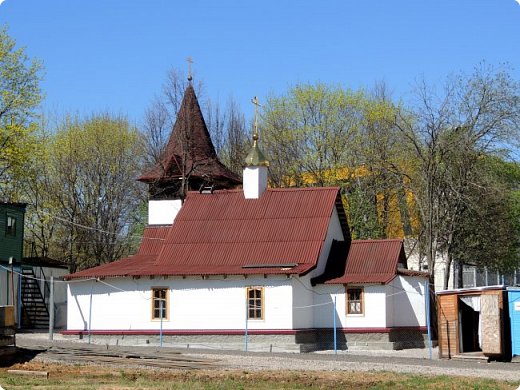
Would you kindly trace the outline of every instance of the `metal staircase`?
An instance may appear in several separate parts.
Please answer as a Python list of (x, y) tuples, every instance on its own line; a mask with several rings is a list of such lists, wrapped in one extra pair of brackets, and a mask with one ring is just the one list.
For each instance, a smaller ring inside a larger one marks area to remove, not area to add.
[[(44, 293), (41, 291), (39, 282), (36, 278), (36, 276), (32, 267), (24, 267), (22, 270), (21, 293), (22, 311), (22, 327), (25, 328), (40, 329), (47, 328), (49, 324), (49, 314), (48, 307), (44, 297), (49, 295), (45, 293), (46, 288), (44, 287)], [(48, 282), (43, 282), (46, 287)]]

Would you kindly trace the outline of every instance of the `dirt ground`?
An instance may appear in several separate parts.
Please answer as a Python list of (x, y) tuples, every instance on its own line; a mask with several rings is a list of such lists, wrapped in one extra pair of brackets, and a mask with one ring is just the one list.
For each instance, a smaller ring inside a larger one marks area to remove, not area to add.
[(0, 370), (0, 377), (3, 384), (9, 377), (9, 388), (32, 388), (37, 384), (38, 388), (47, 389), (141, 389), (163, 388), (180, 389), (188, 388), (231, 389), (290, 389), (294, 388), (325, 389), (384, 389), (388, 388), (405, 389), (411, 388), (422, 389), (442, 389), (446, 388), (457, 389), (516, 389), (516, 383), (468, 377), (452, 378), (446, 376), (432, 377), (425, 375), (405, 375), (393, 372), (373, 372), (317, 371), (290, 371), (278, 370), (272, 371), (224, 370), (220, 369), (206, 370), (131, 370), (118, 367), (101, 367), (97, 365), (82, 365), (36, 361), (14, 364), (10, 369), (44, 371), (49, 373), (48, 380), (22, 378), (13, 380), (12, 377), (6, 376), (5, 369)]
[[(330, 351), (326, 353), (258, 353), (238, 351), (226, 351), (162, 348), (141, 346), (137, 347), (126, 347), (106, 346), (60, 340), (49, 342), (46, 335), (27, 335), (21, 334), (16, 336), (18, 345), (30, 349), (43, 349), (53, 345), (63, 349), (73, 349), (90, 348), (98, 351), (102, 349), (113, 351), (121, 350), (123, 355), (154, 353), (154, 349), (161, 354), (176, 354), (187, 361), (206, 360), (213, 365), (209, 370), (197, 370), (197, 372), (208, 371), (212, 375), (230, 371), (256, 373), (264, 371), (273, 372), (298, 372), (302, 375), (321, 375), (333, 377), (341, 372), (358, 373), (362, 376), (367, 372), (390, 372), (417, 375), (442, 375), (513, 381), (520, 386), (520, 363), (510, 363), (473, 361), (439, 360), (436, 353), (430, 361), (428, 350), (380, 351), (357, 351), (353, 353), (343, 351), (335, 355)], [(52, 364), (61, 359), (60, 364), (74, 364), (73, 356), (60, 355), (48, 356), (41, 353), (35, 355), (34, 359), (27, 359), (26, 367), (37, 367), (42, 364)], [(117, 371), (127, 367), (124, 359), (120, 362), (103, 363), (93, 370), (109, 367), (109, 371)], [(62, 367), (61, 372), (72, 368)], [(89, 366), (81, 368), (89, 372)], [(138, 363), (134, 362), (133, 367)]]

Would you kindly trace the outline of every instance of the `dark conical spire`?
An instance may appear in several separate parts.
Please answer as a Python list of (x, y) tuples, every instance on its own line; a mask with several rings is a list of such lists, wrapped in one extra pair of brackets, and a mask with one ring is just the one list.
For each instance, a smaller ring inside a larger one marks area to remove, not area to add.
[(209, 159), (218, 159), (206, 125), (192, 84), (190, 83), (186, 89), (169, 142), (166, 149), (166, 154), (170, 156), (174, 155), (188, 158), (190, 160), (196, 160), (199, 162), (204, 162)]
[(212, 184), (220, 188), (233, 188), (241, 183), (240, 178), (221, 163), (217, 156), (199, 105), (192, 83), (190, 82), (187, 87), (171, 134), (165, 152), (163, 160), (153, 168), (139, 177), (137, 180), (150, 184), (150, 196), (155, 197), (168, 198), (174, 196), (183, 177), (188, 180), (190, 189), (197, 189), (204, 183)]

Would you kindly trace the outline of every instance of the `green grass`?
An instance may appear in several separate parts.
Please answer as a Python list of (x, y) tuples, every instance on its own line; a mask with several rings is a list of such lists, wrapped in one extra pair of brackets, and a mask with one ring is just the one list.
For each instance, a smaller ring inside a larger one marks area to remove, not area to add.
[(385, 372), (319, 372), (311, 371), (301, 372), (265, 371), (259, 372), (237, 371), (185, 371), (111, 370), (101, 367), (85, 366), (81, 367), (52, 365), (44, 368), (50, 373), (49, 378), (20, 376), (7, 373), (6, 370), (0, 371), (0, 384), (5, 390), (18, 389), (104, 389), (206, 389), (210, 390), (233, 389), (390, 389), (517, 389), (518, 383), (484, 379), (441, 376), (425, 376)]

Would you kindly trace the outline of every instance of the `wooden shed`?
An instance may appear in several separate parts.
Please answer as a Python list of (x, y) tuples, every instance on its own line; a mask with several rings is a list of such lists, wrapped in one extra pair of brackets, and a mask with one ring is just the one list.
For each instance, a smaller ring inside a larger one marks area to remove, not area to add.
[(439, 357), (444, 358), (479, 356), (496, 359), (507, 360), (511, 359), (511, 351), (507, 293), (506, 287), (502, 286), (484, 287), (452, 290), (437, 292), (437, 302)]

